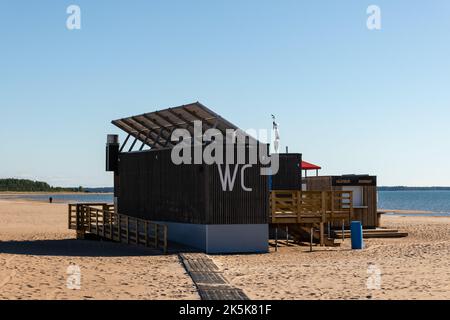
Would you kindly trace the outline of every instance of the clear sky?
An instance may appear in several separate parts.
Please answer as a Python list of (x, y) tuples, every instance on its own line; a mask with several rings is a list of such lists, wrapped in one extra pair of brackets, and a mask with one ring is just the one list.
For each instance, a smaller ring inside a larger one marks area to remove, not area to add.
[[(242, 128), (271, 128), (270, 113), (276, 114), (280, 126), (282, 146), (288, 145), (291, 152), (302, 152), (305, 160), (322, 165), (324, 174), (367, 173), (378, 175), (380, 185), (450, 185), (450, 1), (374, 0), (335, 1), (193, 0), (165, 1), (48, 0), (42, 1), (0, 0), (0, 176), (37, 179), (61, 186), (112, 186), (112, 175), (104, 171), (106, 134), (121, 132), (109, 122), (114, 119), (187, 103), (198, 100)], [(382, 29), (369, 31), (366, 26), (366, 9), (371, 3), (381, 7)], [(73, 3), (81, 7), (81, 30), (68, 30), (66, 8)]]

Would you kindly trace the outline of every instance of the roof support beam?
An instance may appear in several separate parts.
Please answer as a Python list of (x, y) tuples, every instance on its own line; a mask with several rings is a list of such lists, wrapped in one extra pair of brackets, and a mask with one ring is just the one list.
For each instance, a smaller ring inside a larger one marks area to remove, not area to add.
[[(155, 146), (157, 142), (160, 138), (163, 131), (164, 133), (165, 128), (161, 127), (159, 131), (158, 136), (155, 141), (151, 147), (153, 149)], [(167, 140), (168, 141), (167, 139), (165, 144), (167, 144)]]
[[(156, 141), (158, 141), (157, 143), (162, 147), (166, 147), (164, 146), (168, 144), (168, 140), (170, 144), (170, 136), (164, 135), (163, 136), (161, 132), (157, 133), (156, 132), (154, 129), (149, 129), (156, 133), (157, 134), (161, 134), (162, 135), (159, 137), (164, 139), (164, 143), (159, 142), (159, 140)], [(148, 115), (144, 114), (143, 116), (149, 121), (151, 122), (160, 128), (160, 129), (165, 127), (158, 122), (154, 119), (150, 118)], [(172, 142), (171, 145), (173, 145)]]
[[(139, 131), (138, 133), (137, 131), (136, 128), (129, 124), (129, 123), (125, 121), (126, 119), (124, 120), (119, 121), (121, 122), (114, 122), (114, 124), (123, 130), (127, 132), (129, 132), (130, 137), (133, 137), (138, 139), (139, 135)], [(134, 132), (131, 131), (136, 131)], [(133, 130), (130, 130), (131, 129)]]
[(176, 129), (175, 127), (170, 131), (169, 136), (170, 138), (166, 140), (164, 148), (165, 147), (167, 147), (169, 143), (169, 142), (173, 144), (170, 139), (171, 139), (173, 133)]
[[(155, 130), (151, 128), (140, 120), (135, 117), (132, 117), (132, 120), (136, 122), (143, 128), (142, 131), (149, 130), (149, 133), (155, 135), (153, 136), (158, 136), (158, 134)], [(153, 137), (151, 140), (152, 144), (155, 144), (155, 142), (162, 146), (162, 143), (159, 142), (157, 138), (155, 141)], [(151, 147), (151, 145), (147, 144), (148, 140), (150, 137), (148, 134), (147, 137), (144, 141), (145, 141), (147, 142), (145, 143)], [(138, 129), (134, 126), (134, 127), (136, 130)]]
[(122, 152), (129, 139), (131, 135), (132, 134), (128, 134), (126, 138), (119, 151), (120, 152)]
[(135, 145), (138, 140), (138, 136), (141, 134), (139, 132), (138, 134), (134, 141), (130, 147), (128, 152), (131, 152)]
[(142, 151), (144, 147), (147, 143), (148, 139), (150, 138), (151, 132), (150, 130), (149, 130), (144, 141), (143, 141), (141, 146), (139, 150), (140, 151)]

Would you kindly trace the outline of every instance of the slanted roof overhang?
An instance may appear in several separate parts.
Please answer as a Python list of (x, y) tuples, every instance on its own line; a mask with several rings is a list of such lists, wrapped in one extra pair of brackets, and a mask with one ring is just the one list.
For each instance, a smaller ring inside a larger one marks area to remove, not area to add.
[[(194, 136), (194, 121), (201, 121), (202, 125), (202, 134), (209, 129), (216, 129), (220, 131), (225, 138), (226, 136), (226, 130), (231, 129), (235, 131), (243, 133), (238, 127), (214, 112), (199, 102), (189, 104), (180, 106), (120, 119), (112, 121), (113, 124), (152, 149), (171, 148), (176, 142), (171, 141), (173, 131), (177, 129), (184, 129), (188, 130), (194, 139), (199, 138)], [(253, 140), (250, 135), (243, 134)]]

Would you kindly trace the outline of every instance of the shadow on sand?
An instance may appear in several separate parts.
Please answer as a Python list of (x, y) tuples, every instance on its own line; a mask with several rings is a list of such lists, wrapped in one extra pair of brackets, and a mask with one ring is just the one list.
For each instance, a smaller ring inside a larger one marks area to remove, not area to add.
[(163, 254), (161, 250), (106, 241), (83, 240), (69, 239), (62, 239), (60, 240), (46, 240), (24, 241), (0, 241), (0, 253), (24, 255), (51, 256), (105, 257), (148, 256), (161, 255)]

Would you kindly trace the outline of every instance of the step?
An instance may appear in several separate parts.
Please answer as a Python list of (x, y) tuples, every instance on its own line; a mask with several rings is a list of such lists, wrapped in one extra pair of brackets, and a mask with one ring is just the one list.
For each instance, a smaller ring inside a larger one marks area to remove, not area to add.
[[(384, 231), (380, 230), (374, 231), (369, 231), (363, 230), (363, 238), (396, 238), (407, 237), (408, 233), (404, 232), (400, 232), (397, 230), (392, 230)], [(342, 232), (337, 231), (333, 231), (331, 235), (332, 237), (337, 238), (337, 239), (342, 238)], [(349, 238), (351, 237), (351, 233), (347, 231), (348, 232), (344, 232), (344, 238)]]

